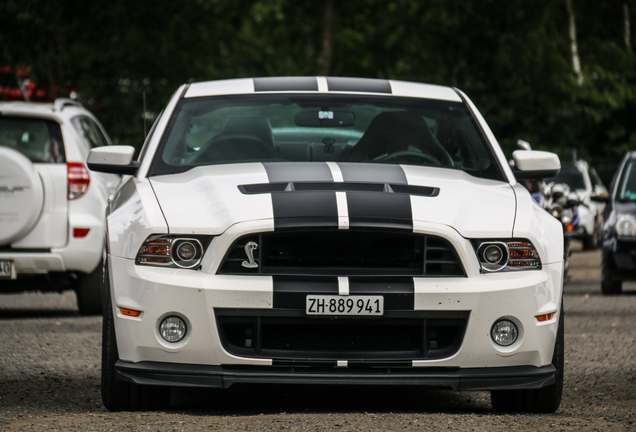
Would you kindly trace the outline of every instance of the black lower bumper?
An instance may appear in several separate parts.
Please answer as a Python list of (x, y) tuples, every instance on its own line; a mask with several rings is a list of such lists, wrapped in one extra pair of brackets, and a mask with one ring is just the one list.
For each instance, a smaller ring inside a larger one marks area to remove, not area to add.
[(220, 366), (198, 365), (152, 362), (128, 363), (120, 360), (115, 364), (118, 379), (144, 385), (226, 388), (238, 383), (261, 384), (310, 384), (383, 385), (414, 385), (461, 390), (484, 390), (535, 389), (554, 384), (556, 369), (551, 365), (541, 367), (525, 366), (482, 368), (398, 367), (342, 367), (254, 366)]

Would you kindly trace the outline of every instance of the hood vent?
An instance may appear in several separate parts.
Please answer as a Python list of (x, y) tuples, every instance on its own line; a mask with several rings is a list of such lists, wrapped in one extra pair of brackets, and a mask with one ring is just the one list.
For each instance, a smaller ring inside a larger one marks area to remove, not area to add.
[(240, 185), (238, 187), (243, 194), (259, 194), (279, 192), (310, 191), (352, 191), (371, 192), (398, 193), (429, 197), (435, 197), (439, 195), (440, 189), (436, 187), (420, 186), (398, 184), (380, 183), (335, 182), (280, 182), (276, 183), (271, 183)]

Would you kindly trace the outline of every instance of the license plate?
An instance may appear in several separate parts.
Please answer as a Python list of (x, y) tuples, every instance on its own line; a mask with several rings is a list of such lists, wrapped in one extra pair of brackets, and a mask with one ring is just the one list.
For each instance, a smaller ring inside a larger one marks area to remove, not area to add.
[(348, 315), (383, 316), (383, 296), (350, 296), (328, 295), (308, 295), (306, 298), (306, 315)]
[(8, 279), (12, 278), (13, 274), (13, 261), (9, 260), (0, 260), (0, 278), (3, 279)]

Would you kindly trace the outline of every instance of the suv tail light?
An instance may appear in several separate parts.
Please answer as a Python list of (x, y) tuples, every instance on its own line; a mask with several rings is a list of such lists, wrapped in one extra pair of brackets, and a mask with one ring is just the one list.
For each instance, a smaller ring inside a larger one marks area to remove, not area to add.
[(68, 187), (68, 199), (73, 200), (79, 198), (85, 194), (90, 184), (90, 177), (89, 172), (83, 163), (79, 162), (68, 162), (67, 165)]

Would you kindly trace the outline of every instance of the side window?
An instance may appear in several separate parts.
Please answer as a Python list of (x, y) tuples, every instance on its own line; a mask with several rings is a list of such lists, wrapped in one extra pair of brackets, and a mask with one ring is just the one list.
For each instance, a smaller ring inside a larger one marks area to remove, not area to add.
[(97, 136), (98, 137), (100, 142), (100, 146), (108, 145), (109, 141), (107, 137), (104, 134), (103, 130), (94, 120), (89, 118), (88, 120), (93, 127)]
[(83, 116), (79, 116), (72, 119), (71, 122), (86, 146), (89, 149), (106, 145), (107, 142), (100, 129), (90, 118)]

